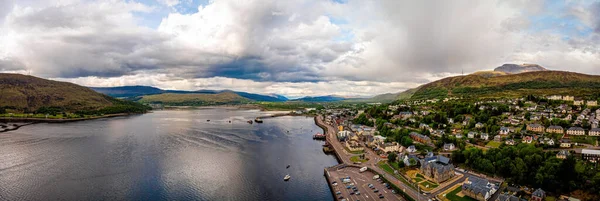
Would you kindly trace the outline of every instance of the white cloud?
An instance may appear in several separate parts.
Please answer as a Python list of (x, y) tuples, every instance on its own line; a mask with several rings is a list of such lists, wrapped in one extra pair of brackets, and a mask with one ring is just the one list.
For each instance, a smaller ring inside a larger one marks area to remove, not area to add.
[[(600, 60), (600, 38), (598, 25), (600, 4), (570, 3), (555, 16), (567, 18), (572, 16), (581, 21), (582, 29), (588, 27), (597, 31), (584, 35), (570, 35), (566, 40), (561, 26), (535, 31), (536, 23), (530, 21), (532, 15), (543, 17), (546, 1), (456, 1), (450, 2), (428, 1), (364, 1), (352, 0), (342, 4), (331, 1), (297, 0), (282, 1), (272, 0), (251, 0), (245, 1), (217, 0), (198, 6), (196, 13), (179, 13), (174, 8), (190, 4), (175, 0), (161, 0), (159, 5), (147, 5), (133, 1), (110, 0), (102, 1), (65, 0), (61, 1), (9, 1), (0, 2), (0, 71), (30, 72), (34, 75), (72, 81), (86, 85), (116, 86), (121, 85), (152, 85), (168, 89), (228, 88), (253, 92), (281, 93), (293, 96), (326, 94), (357, 95), (395, 92), (450, 75), (466, 72), (491, 69), (504, 63), (518, 62), (537, 63), (553, 69), (597, 74), (596, 66)], [(155, 30), (141, 25), (140, 17), (154, 14), (161, 9), (156, 6), (170, 7), (171, 13), (163, 17)]]

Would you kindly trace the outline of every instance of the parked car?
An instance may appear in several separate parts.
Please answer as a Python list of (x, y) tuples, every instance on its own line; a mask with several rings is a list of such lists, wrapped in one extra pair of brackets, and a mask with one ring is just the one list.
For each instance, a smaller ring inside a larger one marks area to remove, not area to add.
[(380, 191), (377, 189), (375, 189), (374, 192), (377, 193)]

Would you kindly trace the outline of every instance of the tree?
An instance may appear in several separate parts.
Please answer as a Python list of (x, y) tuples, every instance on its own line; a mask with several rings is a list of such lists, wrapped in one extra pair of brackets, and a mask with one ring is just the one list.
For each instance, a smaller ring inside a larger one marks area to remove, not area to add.
[(417, 164), (417, 162), (414, 158), (410, 158), (409, 161), (410, 165), (413, 166)]
[(388, 161), (392, 163), (396, 162), (397, 160), (398, 155), (394, 152), (390, 152), (392, 153), (388, 154)]

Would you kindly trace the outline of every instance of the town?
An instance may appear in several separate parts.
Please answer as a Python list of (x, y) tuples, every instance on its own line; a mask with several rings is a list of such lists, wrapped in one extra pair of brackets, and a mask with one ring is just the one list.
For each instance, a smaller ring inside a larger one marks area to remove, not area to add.
[[(554, 95), (544, 97), (530, 96), (512, 99), (480, 99), (476, 100), (452, 98), (415, 101), (399, 101), (389, 104), (372, 104), (360, 107), (330, 108), (319, 111), (317, 122), (324, 121), (328, 133), (325, 151), (336, 151), (344, 165), (358, 168), (364, 167), (381, 176), (393, 186), (393, 194), (401, 194), (399, 200), (447, 200), (452, 201), (467, 200), (490, 201), (535, 200), (597, 200), (600, 189), (600, 173), (596, 165), (600, 155), (600, 149), (598, 145), (600, 110), (597, 99), (582, 99), (571, 96)], [(359, 200), (354, 198), (336, 194), (337, 200)], [(332, 172), (339, 171), (344, 167), (335, 167), (325, 171)], [(355, 192), (350, 190), (350, 196)]]

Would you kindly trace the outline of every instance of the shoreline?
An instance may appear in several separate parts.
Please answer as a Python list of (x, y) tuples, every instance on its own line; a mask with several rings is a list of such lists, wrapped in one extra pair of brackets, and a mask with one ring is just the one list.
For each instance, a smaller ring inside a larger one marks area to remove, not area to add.
[(111, 114), (99, 116), (84, 118), (59, 119), (38, 118), (18, 117), (17, 118), (11, 117), (2, 117), (0, 118), (0, 122), (7, 123), (12, 123), (16, 122), (25, 123), (63, 123), (81, 121), (98, 119), (116, 117), (133, 115), (138, 114), (144, 114), (142, 113), (119, 113), (115, 114)]

